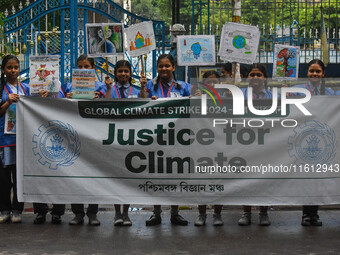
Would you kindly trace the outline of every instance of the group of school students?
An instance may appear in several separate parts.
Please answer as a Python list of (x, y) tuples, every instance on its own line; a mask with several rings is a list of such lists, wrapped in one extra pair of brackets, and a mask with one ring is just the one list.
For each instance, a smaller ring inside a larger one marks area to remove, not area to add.
[[(3, 59), (1, 67), (1, 81), (0, 94), (2, 95), (0, 105), (0, 197), (0, 223), (10, 222), (15, 223), (21, 222), (21, 215), (25, 204), (17, 201), (16, 172), (16, 139), (15, 135), (4, 134), (5, 113), (11, 104), (18, 101), (22, 95), (30, 96), (29, 85), (18, 81), (20, 69), (19, 60), (14, 55), (8, 55)], [(174, 74), (176, 67), (175, 59), (169, 53), (158, 56), (157, 63), (158, 76), (149, 82), (143, 74), (140, 79), (141, 89), (136, 89), (131, 83), (132, 75), (131, 64), (125, 60), (121, 60), (116, 63), (114, 73), (114, 84), (107, 75), (104, 83), (95, 81), (95, 98), (144, 98), (148, 97), (152, 99), (163, 98), (198, 96), (202, 94), (199, 88), (185, 82), (176, 80)], [(272, 93), (266, 86), (268, 76), (265, 66), (261, 64), (254, 64), (248, 69), (241, 65), (241, 77), (248, 78), (249, 84), (253, 89), (253, 99), (259, 99), (272, 98)], [(296, 86), (310, 90), (312, 96), (339, 94), (328, 88), (321, 81), (325, 74), (325, 67), (322, 61), (315, 59), (308, 64), (308, 83)], [(97, 226), (101, 224), (97, 217), (98, 205), (94, 204), (88, 205), (86, 213), (83, 204), (72, 204), (71, 209), (75, 217), (68, 223), (72, 225), (82, 225), (87, 214), (89, 225)], [(303, 206), (302, 226), (322, 226), (318, 213), (318, 206)], [(115, 209), (114, 226), (131, 226), (132, 223), (128, 215), (129, 205), (114, 204)], [(207, 71), (203, 77), (205, 83), (213, 85), (219, 82), (219, 78), (226, 79), (231, 75), (231, 64), (225, 64), (222, 68), (221, 76), (217, 71)], [(49, 205), (41, 203), (33, 203), (35, 216), (34, 224), (41, 224), (45, 223)], [(187, 225), (188, 221), (181, 216), (177, 205), (172, 205), (170, 222), (174, 225)], [(53, 204), (51, 222), (59, 225), (66, 206), (62, 204)], [(82, 54), (77, 61), (77, 69), (95, 69), (94, 59)], [(153, 213), (146, 223), (147, 227), (157, 225), (162, 222), (160, 205), (154, 205)], [(244, 206), (242, 215), (237, 224), (244, 226), (251, 224), (251, 206)], [(207, 223), (206, 205), (199, 205), (199, 214), (195, 222), (195, 226), (203, 226)], [(260, 206), (259, 225), (266, 226), (271, 224), (268, 215), (268, 206)], [(221, 215), (222, 205), (214, 205), (213, 226), (223, 226), (223, 221)], [(62, 84), (58, 97), (72, 98), (72, 83)], [(229, 91), (217, 91), (223, 97), (231, 96)], [(48, 97), (48, 92), (43, 90), (39, 92), (39, 96)], [(242, 88), (245, 98), (248, 96), (248, 88)], [(13, 197), (11, 194), (13, 188)]]

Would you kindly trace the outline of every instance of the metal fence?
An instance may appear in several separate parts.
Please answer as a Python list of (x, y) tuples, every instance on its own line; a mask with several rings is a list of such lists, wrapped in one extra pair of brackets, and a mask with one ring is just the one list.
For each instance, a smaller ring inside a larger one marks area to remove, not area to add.
[[(22, 78), (27, 80), (29, 71), (29, 56), (34, 55), (60, 55), (60, 75), (61, 82), (65, 82), (70, 79), (71, 71), (76, 65), (76, 60), (79, 55), (87, 52), (85, 28), (86, 23), (123, 23), (125, 27), (148, 20), (142, 17), (136, 16), (110, 0), (27, 0), (24, 7), (21, 3), (18, 9), (12, 8), (4, 13), (6, 17), (4, 28), (7, 42), (18, 56), (20, 60)], [(157, 56), (160, 52), (164, 52), (164, 22), (160, 21), (153, 21), (157, 47), (157, 50), (153, 51), (150, 57), (150, 70), (146, 70), (156, 76), (156, 71), (155, 64)], [(127, 55), (126, 58), (132, 63), (134, 76), (139, 76), (139, 63)], [(103, 65), (106, 61), (98, 57), (97, 62), (97, 67), (101, 74), (104, 72)], [(109, 65), (113, 67), (117, 59), (117, 57), (110, 58)], [(3, 45), (0, 48), (3, 52)]]
[[(242, 8), (241, 23), (257, 26), (261, 32), (261, 40), (259, 50), (258, 61), (264, 63), (272, 63), (273, 59), (273, 50), (275, 44), (297, 45), (301, 46), (301, 57), (300, 62), (305, 63), (315, 58), (320, 58), (321, 54), (320, 48), (321, 30), (321, 9), (323, 14), (326, 28), (327, 39), (330, 52), (330, 63), (339, 63), (340, 60), (339, 43), (340, 28), (338, 24), (339, 18), (339, 14), (340, 0), (242, 0)], [(216, 0), (212, 1), (192, 0), (192, 23), (185, 24), (191, 34), (216, 34), (217, 50), (219, 46), (219, 36), (224, 23), (232, 21), (232, 0)]]

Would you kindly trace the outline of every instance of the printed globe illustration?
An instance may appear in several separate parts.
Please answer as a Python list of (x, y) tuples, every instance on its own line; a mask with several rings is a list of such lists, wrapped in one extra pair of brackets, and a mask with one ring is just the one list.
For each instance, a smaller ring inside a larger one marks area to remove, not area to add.
[(246, 41), (244, 37), (239, 35), (235, 37), (234, 36), (233, 42), (233, 46), (237, 49), (241, 49), (245, 47), (246, 43)]

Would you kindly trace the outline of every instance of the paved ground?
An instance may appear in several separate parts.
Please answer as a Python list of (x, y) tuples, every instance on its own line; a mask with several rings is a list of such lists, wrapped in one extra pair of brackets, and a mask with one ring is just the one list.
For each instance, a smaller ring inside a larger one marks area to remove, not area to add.
[(266, 227), (258, 226), (258, 212), (253, 213), (253, 225), (245, 227), (241, 227), (236, 224), (240, 214), (240, 209), (223, 210), (224, 227), (212, 227), (212, 215), (210, 210), (206, 227), (195, 227), (193, 223), (197, 215), (197, 210), (190, 210), (180, 211), (182, 215), (191, 222), (188, 226), (171, 226), (169, 220), (169, 210), (164, 210), (162, 225), (151, 227), (145, 227), (145, 221), (150, 215), (150, 211), (138, 211), (130, 212), (130, 217), (133, 222), (133, 227), (113, 227), (113, 211), (105, 211), (98, 213), (102, 224), (98, 227), (93, 227), (86, 224), (79, 226), (69, 226), (68, 221), (73, 217), (72, 213), (68, 212), (63, 216), (63, 224), (54, 226), (50, 222), (50, 215), (48, 215), (48, 222), (43, 225), (32, 225), (34, 215), (30, 212), (24, 213), (22, 223), (17, 225), (9, 223), (0, 225), (0, 254), (112, 254), (257, 254), (340, 254), (340, 210), (324, 210), (319, 212), (324, 225), (320, 227), (302, 227), (300, 223), (301, 211), (270, 211), (270, 217), (273, 225)]

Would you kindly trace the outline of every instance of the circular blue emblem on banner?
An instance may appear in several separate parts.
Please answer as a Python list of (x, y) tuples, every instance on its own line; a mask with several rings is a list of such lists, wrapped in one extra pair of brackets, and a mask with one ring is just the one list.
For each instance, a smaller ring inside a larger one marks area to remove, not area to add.
[(72, 165), (77, 158), (79, 157), (81, 144), (77, 133), (70, 124), (66, 124), (60, 121), (55, 120), (49, 121), (47, 125), (42, 125), (38, 128), (39, 134), (34, 134), (32, 139), (33, 145), (33, 151), (34, 155), (38, 158), (38, 162), (43, 165), (48, 164), (50, 169), (56, 170), (59, 166), (64, 166), (64, 167)]
[(307, 121), (302, 125), (298, 126), (294, 128), (294, 136), (290, 136), (288, 140), (290, 147), (288, 152), (290, 157), (294, 158), (294, 163), (298, 165), (307, 164), (329, 164), (333, 160), (336, 155), (336, 151), (337, 145), (336, 136), (333, 130), (326, 124), (314, 120), (312, 121)]

